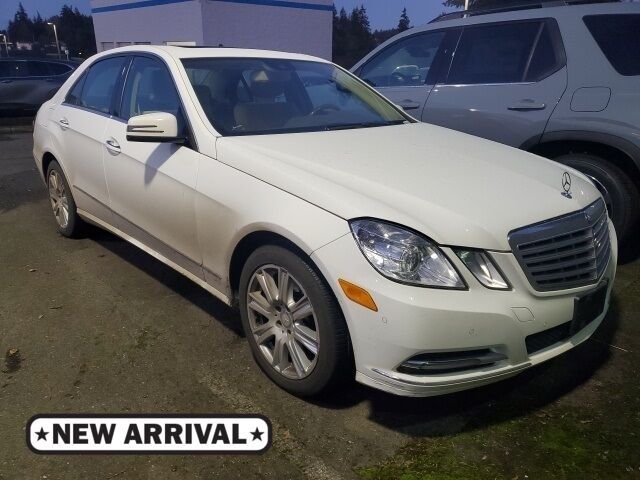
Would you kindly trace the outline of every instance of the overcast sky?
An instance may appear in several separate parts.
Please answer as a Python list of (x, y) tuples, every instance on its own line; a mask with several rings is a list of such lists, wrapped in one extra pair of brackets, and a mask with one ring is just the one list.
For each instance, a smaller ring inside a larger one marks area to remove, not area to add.
[[(406, 6), (413, 25), (419, 25), (427, 22), (444, 11), (441, 0), (334, 0), (338, 9), (343, 7), (349, 11), (356, 6), (364, 4), (368, 11), (373, 28), (388, 28), (396, 25), (402, 9)], [(90, 12), (90, 0), (21, 0), (30, 17), (34, 15), (39, 11), (43, 17), (48, 17), (57, 13), (62, 5), (66, 3), (71, 5), (86, 13)], [(13, 16), (18, 6), (19, 0), (0, 0), (0, 28), (5, 28), (8, 22)]]

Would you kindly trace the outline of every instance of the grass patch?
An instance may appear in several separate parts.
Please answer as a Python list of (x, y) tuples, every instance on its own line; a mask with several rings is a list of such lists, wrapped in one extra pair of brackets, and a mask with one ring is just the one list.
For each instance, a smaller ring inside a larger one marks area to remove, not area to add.
[(618, 414), (604, 412), (595, 418), (589, 416), (589, 412), (565, 407), (552, 407), (525, 417), (465, 431), (451, 436), (421, 439), (412, 442), (383, 464), (375, 467), (359, 469), (358, 473), (361, 477), (370, 480), (445, 480), (534, 479), (539, 478), (565, 480), (640, 478), (640, 424), (636, 400), (626, 407), (636, 406)]

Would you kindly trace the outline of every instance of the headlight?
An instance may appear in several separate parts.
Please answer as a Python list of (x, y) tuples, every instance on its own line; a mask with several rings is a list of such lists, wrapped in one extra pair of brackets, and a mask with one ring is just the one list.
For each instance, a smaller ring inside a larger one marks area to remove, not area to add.
[(504, 277), (487, 252), (480, 250), (472, 250), (454, 249), (457, 255), (473, 274), (479, 282), (483, 284), (486, 288), (495, 289), (506, 290), (510, 289), (510, 285)]
[(350, 225), (356, 241), (364, 255), (374, 268), (384, 276), (392, 280), (418, 286), (458, 289), (465, 289), (466, 285), (445, 255), (434, 243), (421, 236), (400, 227), (380, 221), (362, 219), (351, 221)]

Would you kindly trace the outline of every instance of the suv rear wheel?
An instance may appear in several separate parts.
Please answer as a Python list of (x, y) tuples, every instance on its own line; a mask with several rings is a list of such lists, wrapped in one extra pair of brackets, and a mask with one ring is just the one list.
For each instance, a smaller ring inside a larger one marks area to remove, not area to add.
[(574, 153), (556, 157), (555, 161), (576, 169), (588, 176), (600, 191), (607, 205), (610, 217), (615, 227), (620, 245), (629, 239), (640, 218), (640, 194), (637, 188), (631, 180), (621, 169), (604, 159), (595, 155), (583, 153)]

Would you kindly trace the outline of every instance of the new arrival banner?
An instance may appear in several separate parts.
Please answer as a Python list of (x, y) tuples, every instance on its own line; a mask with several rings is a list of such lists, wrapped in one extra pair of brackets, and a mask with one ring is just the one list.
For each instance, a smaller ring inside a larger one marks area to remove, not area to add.
[(165, 415), (158, 414), (138, 415), (87, 415), (53, 414), (33, 416), (28, 423), (26, 431), (27, 443), (34, 453), (47, 454), (80, 453), (147, 454), (196, 453), (262, 453), (271, 446), (272, 430), (270, 421), (265, 417), (258, 415)]

